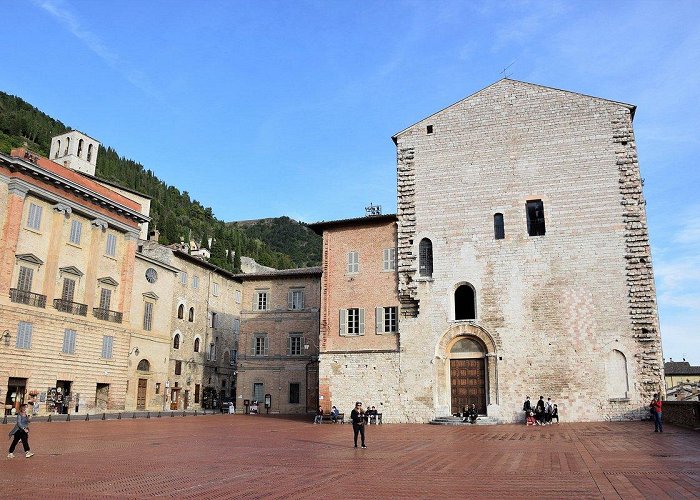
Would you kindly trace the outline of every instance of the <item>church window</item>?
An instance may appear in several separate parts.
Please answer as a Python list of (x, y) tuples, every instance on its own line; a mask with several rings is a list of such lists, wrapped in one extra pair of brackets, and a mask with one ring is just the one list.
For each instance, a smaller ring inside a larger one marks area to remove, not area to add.
[(184, 319), (184, 304), (180, 304), (178, 307), (178, 310), (177, 315), (178, 319)]
[(92, 158), (93, 149), (93, 145), (91, 144), (88, 145), (87, 157), (87, 161), (90, 162)]
[(65, 149), (64, 156), (68, 155), (70, 146), (70, 137), (67, 137), (66, 140), (66, 145)]
[(194, 309), (192, 306), (189, 310), (188, 319), (189, 322), (194, 322)]
[(455, 309), (455, 320), (468, 320), (476, 318), (476, 302), (474, 289), (468, 284), (463, 284), (457, 288), (454, 295)]
[(430, 239), (425, 238), (420, 241), (419, 248), (419, 275), (422, 277), (432, 277), (433, 271), (433, 254), (432, 243)]
[(78, 143), (78, 145), (77, 156), (80, 157), (82, 153), (84, 141), (81, 138)]
[(545, 235), (545, 220), (543, 204), (542, 200), (531, 200), (526, 202), (527, 227), (529, 236), (540, 236)]
[(504, 218), (502, 213), (495, 213), (494, 216), (494, 235), (495, 239), (504, 239), (505, 237)]
[(199, 352), (200, 350), (200, 338), (195, 338), (194, 345), (194, 352)]
[(60, 152), (61, 144), (60, 140), (57, 141), (57, 147), (54, 156), (54, 158), (58, 158), (58, 156)]
[(175, 334), (173, 341), (173, 348), (175, 349), (179, 349), (180, 347), (180, 336), (179, 334)]

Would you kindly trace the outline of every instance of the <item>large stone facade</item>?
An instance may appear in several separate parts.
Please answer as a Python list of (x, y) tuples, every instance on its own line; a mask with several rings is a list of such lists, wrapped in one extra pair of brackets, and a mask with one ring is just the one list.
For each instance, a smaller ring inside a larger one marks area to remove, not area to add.
[[(644, 202), (632, 126), (634, 106), (540, 86), (504, 79), (396, 134), (398, 183), (397, 290), (402, 309), (397, 376), (377, 380), (373, 390), (396, 394), (400, 401), (389, 420), (422, 422), (455, 412), (459, 385), (477, 385), (468, 402), (483, 402), (483, 412), (501, 422), (522, 419), (521, 406), (526, 395), (552, 397), (564, 419), (577, 421), (631, 418), (643, 416), (652, 393), (662, 390), (663, 366)], [(356, 393), (366, 387), (364, 378), (330, 377), (329, 393)], [(323, 296), (349, 285), (342, 280), (324, 278)], [(321, 380), (334, 369), (321, 353)], [(368, 238), (359, 230), (349, 240)], [(459, 375), (461, 369), (472, 370), (471, 375)]]

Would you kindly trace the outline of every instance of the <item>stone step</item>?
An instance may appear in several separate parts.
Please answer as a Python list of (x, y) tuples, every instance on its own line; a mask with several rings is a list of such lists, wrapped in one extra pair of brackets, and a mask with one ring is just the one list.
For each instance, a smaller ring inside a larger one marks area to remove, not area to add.
[(479, 416), (474, 424), (468, 422), (464, 422), (462, 417), (446, 416), (441, 417), (437, 417), (428, 423), (432, 425), (496, 425), (501, 423), (498, 419), (494, 417), (484, 416)]

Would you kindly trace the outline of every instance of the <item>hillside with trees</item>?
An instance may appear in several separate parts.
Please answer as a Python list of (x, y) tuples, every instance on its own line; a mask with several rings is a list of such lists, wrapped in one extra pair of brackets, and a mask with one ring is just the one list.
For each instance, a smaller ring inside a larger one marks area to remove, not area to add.
[[(136, 161), (121, 156), (111, 147), (103, 145), (97, 155), (96, 177), (142, 193), (151, 197), (151, 228), (157, 228), (160, 232), (159, 243), (166, 244), (194, 241), (209, 249), (211, 254), (210, 262), (230, 271), (240, 271), (240, 255), (247, 256), (264, 265), (279, 269), (319, 265), (321, 259), (320, 238), (302, 224), (285, 217), (263, 220), (250, 223), (227, 223), (216, 218), (210, 208), (191, 198), (188, 192), (166, 184), (151, 171)], [(14, 147), (25, 147), (44, 156), (48, 156), (52, 136), (67, 132), (71, 128), (52, 118), (18, 97), (0, 92), (0, 151), (7, 153)], [(211, 238), (211, 249), (208, 242)]]

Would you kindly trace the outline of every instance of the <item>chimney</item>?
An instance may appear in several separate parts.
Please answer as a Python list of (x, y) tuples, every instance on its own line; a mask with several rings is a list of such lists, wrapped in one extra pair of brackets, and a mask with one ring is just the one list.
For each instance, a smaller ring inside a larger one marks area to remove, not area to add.
[(158, 242), (159, 240), (159, 232), (157, 229), (153, 229), (155, 230), (150, 231), (148, 236), (148, 240)]

